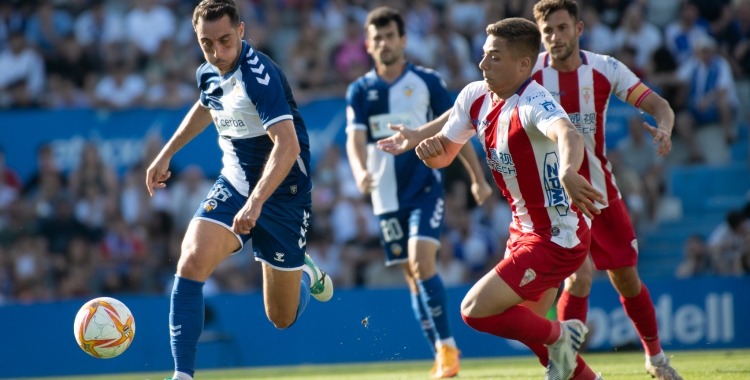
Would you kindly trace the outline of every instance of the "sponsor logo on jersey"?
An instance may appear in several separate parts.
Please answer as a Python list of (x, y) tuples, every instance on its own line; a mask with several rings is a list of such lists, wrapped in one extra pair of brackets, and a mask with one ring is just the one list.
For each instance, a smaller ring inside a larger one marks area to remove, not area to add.
[(514, 165), (512, 157), (510, 153), (500, 152), (493, 148), (490, 147), (488, 157), (486, 158), (487, 162), (491, 169), (502, 174), (511, 175), (515, 175), (516, 173), (515, 165)]
[(534, 99), (541, 98), (545, 97), (546, 95), (545, 93), (540, 91), (528, 96), (526, 96), (526, 101), (529, 102)]
[(547, 100), (543, 102), (540, 105), (544, 107), (545, 111), (549, 112), (552, 111), (556, 110), (556, 106), (555, 106), (554, 102)]
[(367, 100), (370, 101), (377, 101), (379, 98), (378, 91), (376, 90), (368, 90), (367, 96)]
[(203, 207), (207, 213), (217, 208), (218, 204), (216, 200), (214, 199), (209, 199), (204, 203)]
[(413, 94), (414, 90), (414, 86), (413, 86), (410, 85), (405, 87), (404, 92), (407, 97), (409, 97)]
[(275, 255), (274, 260), (280, 262), (284, 262), (284, 253), (276, 252)]
[(525, 272), (523, 277), (518, 287), (522, 287), (534, 280), (536, 278), (536, 274), (534, 270), (530, 268), (525, 271)]
[(581, 134), (594, 134), (596, 131), (596, 119), (597, 113), (595, 112), (582, 114), (578, 112), (573, 113), (569, 113), (568, 116), (571, 122), (577, 129)]
[(390, 249), (392, 253), (396, 256), (400, 256), (403, 251), (403, 249), (401, 245), (397, 243), (394, 243), (390, 245)]
[(546, 154), (544, 162), (544, 187), (547, 197), (547, 202), (546, 207), (555, 207), (560, 216), (566, 216), (568, 212), (569, 206), (568, 197), (561, 183), (559, 175), (558, 157), (556, 152), (550, 152)]
[(219, 118), (218, 116), (214, 116), (214, 121), (217, 126), (222, 129), (232, 127), (240, 129), (245, 129), (247, 128), (243, 120), (239, 119), (227, 118)]
[(589, 87), (587, 86), (582, 89), (582, 91), (584, 100), (586, 104), (588, 104), (590, 99), (591, 99), (592, 89)]

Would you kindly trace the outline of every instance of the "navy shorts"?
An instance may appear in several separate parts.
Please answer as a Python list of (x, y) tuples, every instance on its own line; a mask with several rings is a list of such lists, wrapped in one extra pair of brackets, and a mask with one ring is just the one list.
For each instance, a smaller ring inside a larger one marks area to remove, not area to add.
[(409, 239), (417, 239), (433, 241), (439, 246), (444, 223), (444, 200), (442, 196), (427, 196), (416, 205), (412, 207), (403, 208), (397, 211), (378, 215), (381, 229), (381, 242), (386, 254), (386, 265), (388, 266), (408, 261), (407, 247)]
[[(236, 235), (242, 246), (250, 240), (256, 260), (264, 262), (276, 269), (288, 271), (301, 269), (304, 264), (306, 237), (311, 210), (311, 192), (303, 194), (285, 195), (282, 202), (272, 196), (264, 203), (260, 216), (250, 234), (242, 235)], [(234, 188), (224, 176), (220, 176), (206, 198), (201, 204), (193, 219), (206, 220), (224, 226), (231, 232), (234, 217), (246, 203), (247, 199)]]

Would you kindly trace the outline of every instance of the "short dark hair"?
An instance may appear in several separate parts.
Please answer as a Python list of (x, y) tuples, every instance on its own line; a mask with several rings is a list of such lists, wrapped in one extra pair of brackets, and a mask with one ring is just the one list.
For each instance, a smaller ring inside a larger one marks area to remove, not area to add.
[(239, 13), (236, 4), (234, 0), (202, 0), (195, 8), (192, 19), (193, 26), (195, 27), (201, 18), (204, 22), (211, 22), (219, 20), (226, 15), (229, 16), (231, 25), (235, 27), (239, 25), (240, 23)]
[(504, 38), (511, 52), (515, 58), (528, 57), (535, 63), (541, 48), (541, 34), (536, 24), (524, 18), (507, 18), (492, 24), (488, 25), (486, 29), (487, 34), (500, 38)]
[(732, 231), (736, 230), (743, 222), (745, 218), (742, 212), (737, 210), (731, 210), (727, 215), (727, 216), (726, 220), (728, 225)]
[(403, 18), (397, 10), (389, 7), (378, 7), (370, 12), (367, 17), (364, 27), (365, 29), (365, 33), (367, 33), (367, 29), (371, 24), (377, 28), (384, 27), (394, 21), (397, 25), (398, 32), (400, 37), (405, 35), (405, 26)]
[(533, 15), (537, 22), (546, 20), (549, 15), (559, 10), (566, 10), (575, 21), (579, 21), (578, 8), (576, 0), (542, 0), (536, 4), (533, 9)]

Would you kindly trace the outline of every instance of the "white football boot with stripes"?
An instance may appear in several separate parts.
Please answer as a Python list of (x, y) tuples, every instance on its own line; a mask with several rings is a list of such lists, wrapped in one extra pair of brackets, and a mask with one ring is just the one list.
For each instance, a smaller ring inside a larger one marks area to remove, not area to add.
[(568, 380), (572, 378), (577, 365), (577, 355), (583, 341), (588, 330), (585, 324), (579, 320), (575, 319), (560, 322), (561, 331), (561, 335), (557, 342), (547, 346), (549, 355), (549, 360), (546, 371), (545, 380)]

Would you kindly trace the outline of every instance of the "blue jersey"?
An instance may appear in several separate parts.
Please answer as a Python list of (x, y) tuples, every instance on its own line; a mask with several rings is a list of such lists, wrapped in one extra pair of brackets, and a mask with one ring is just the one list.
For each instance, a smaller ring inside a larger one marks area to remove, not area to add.
[(390, 84), (382, 80), (374, 69), (351, 84), (347, 92), (347, 132), (358, 130), (367, 131), (367, 169), (375, 180), (372, 195), (373, 208), (376, 215), (397, 211), (402, 208), (413, 207), (425, 193), (443, 195), (442, 171), (429, 168), (418, 158), (413, 150), (394, 156), (377, 149), (376, 141), (394, 134), (386, 124), (403, 124), (407, 127), (414, 129), (442, 114), (453, 105), (441, 76), (434, 71), (407, 63), (404, 73), (397, 80)]
[(222, 76), (215, 67), (207, 62), (199, 67), (196, 74), (199, 88), (201, 105), (209, 109), (219, 134), (219, 145), (223, 152), (223, 168), (221, 174), (244, 196), (251, 194), (262, 174), (268, 157), (274, 145), (266, 131), (271, 126), (283, 120), (293, 120), (301, 151), (295, 164), (273, 195), (304, 193), (311, 190), (309, 140), (305, 125), (296, 105), (291, 89), (281, 69), (266, 55), (254, 49), (243, 40), (240, 60), (233, 70)]

